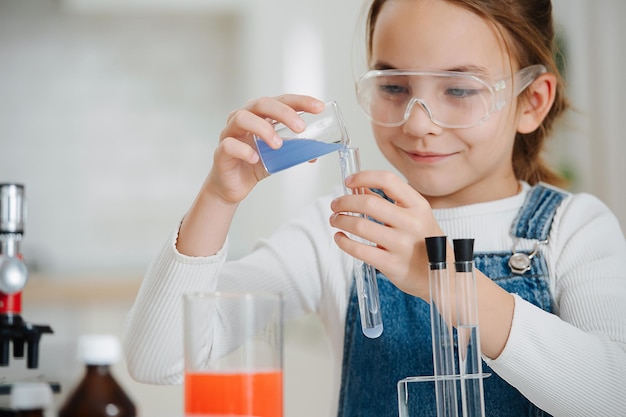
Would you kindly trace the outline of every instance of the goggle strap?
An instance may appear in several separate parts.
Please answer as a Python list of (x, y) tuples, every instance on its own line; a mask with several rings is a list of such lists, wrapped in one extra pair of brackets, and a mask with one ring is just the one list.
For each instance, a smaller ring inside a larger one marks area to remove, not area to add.
[(527, 67), (519, 71), (515, 75), (515, 85), (514, 96), (517, 96), (529, 86), (540, 75), (548, 71), (544, 65), (539, 64)]

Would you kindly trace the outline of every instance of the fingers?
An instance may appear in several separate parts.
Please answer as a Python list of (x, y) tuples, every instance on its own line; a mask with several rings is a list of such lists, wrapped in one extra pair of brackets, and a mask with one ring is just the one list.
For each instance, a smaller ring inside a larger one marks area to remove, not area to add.
[[(393, 173), (362, 171), (346, 179), (346, 186), (367, 190), (373, 188), (382, 189), (394, 202), (389, 201), (377, 194), (369, 192), (338, 197), (331, 204), (331, 210), (334, 212), (330, 219), (331, 225), (349, 234), (354, 235), (374, 243), (380, 248), (389, 252), (400, 253), (414, 248), (416, 244), (423, 243), (423, 237), (442, 234), (441, 229), (435, 218), (427, 201), (415, 190)], [(377, 221), (352, 216), (348, 213), (360, 213)]]
[(305, 124), (298, 112), (320, 113), (324, 108), (324, 102), (309, 96), (297, 95), (284, 95), (275, 98), (265, 97), (249, 101), (244, 108), (231, 112), (227, 120), (227, 126), (222, 133), (221, 140), (227, 136), (245, 138), (255, 135), (263, 140), (272, 148), (277, 148), (281, 146), (283, 140), (275, 133), (272, 123), (281, 122), (293, 131), (300, 132), (305, 129)]
[(222, 132), (220, 136), (220, 142), (227, 137), (236, 138), (251, 145), (253, 136), (261, 137), (268, 145), (274, 148), (279, 148), (282, 142), (276, 133), (271, 123), (264, 118), (246, 109), (241, 109), (232, 113), (229, 117), (226, 127)]
[[(412, 214), (375, 195), (371, 196), (346, 196), (333, 201), (331, 207), (335, 212), (330, 219), (331, 226), (338, 228), (352, 236), (356, 240), (364, 240), (374, 243), (377, 247), (388, 249), (400, 245), (412, 245), (412, 242), (404, 242), (408, 238), (412, 240), (418, 226), (413, 220)], [(350, 214), (357, 211), (362, 212), (368, 212), (374, 214), (365, 214), (377, 221), (362, 216)], [(337, 210), (343, 207), (351, 211)]]
[(360, 241), (352, 239), (343, 232), (337, 232), (334, 237), (336, 243), (340, 249), (358, 259), (364, 260), (373, 265), (384, 265), (385, 261), (383, 257), (386, 255), (386, 252), (377, 246), (364, 243)]
[[(427, 203), (420, 204), (410, 207), (402, 207), (374, 194), (366, 193), (339, 197), (330, 204), (334, 212), (330, 219), (331, 226), (340, 230), (334, 236), (337, 246), (350, 255), (373, 265), (388, 277), (394, 284), (407, 293), (422, 297), (427, 295), (428, 286), (424, 274), (427, 269), (427, 256), (424, 243), (424, 237), (443, 234)], [(377, 220), (376, 222), (364, 217), (352, 215), (348, 212), (361, 212)], [(420, 197), (404, 197), (404, 201), (420, 201)], [(395, 187), (386, 187), (395, 191), (391, 194), (398, 194)], [(364, 243), (361, 239), (369, 240), (373, 245)], [(361, 182), (355, 180), (355, 185)], [(418, 193), (412, 189), (412, 193)]]
[[(431, 230), (432, 211), (427, 201), (407, 184), (400, 181), (387, 181), (384, 189), (379, 182), (374, 188), (382, 189), (387, 194), (395, 195), (397, 201), (391, 202), (377, 194), (369, 191), (370, 187), (364, 186), (358, 188), (368, 190), (362, 195), (348, 195), (337, 198), (331, 204), (331, 209), (336, 213), (345, 213), (356, 212), (372, 218), (388, 226), (408, 231), (426, 227)], [(362, 177), (361, 173), (354, 175), (354, 181), (350, 177), (347, 181), (349, 186), (360, 184)], [(373, 176), (378, 180), (378, 175)]]
[(232, 158), (241, 160), (250, 164), (256, 164), (260, 159), (258, 154), (251, 147), (240, 141), (235, 138), (227, 137), (221, 142), (216, 151), (218, 154), (222, 152)]
[(346, 186), (350, 188), (380, 189), (384, 192), (386, 196), (395, 202), (395, 204), (401, 207), (411, 207), (428, 205), (427, 201), (406, 182), (397, 175), (389, 171), (363, 171), (346, 178)]

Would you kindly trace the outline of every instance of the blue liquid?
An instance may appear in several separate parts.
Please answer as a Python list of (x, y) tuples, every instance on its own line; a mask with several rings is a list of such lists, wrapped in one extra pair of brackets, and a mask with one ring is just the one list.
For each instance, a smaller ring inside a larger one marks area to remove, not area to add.
[(375, 326), (376, 327), (366, 328), (362, 328), (363, 333), (366, 337), (371, 338), (378, 338), (383, 332), (383, 325), (382, 323)]
[(311, 160), (340, 149), (345, 146), (340, 143), (328, 143), (316, 140), (306, 139), (294, 139), (284, 140), (280, 149), (271, 149), (264, 141), (254, 138), (262, 161), (268, 173), (272, 174)]

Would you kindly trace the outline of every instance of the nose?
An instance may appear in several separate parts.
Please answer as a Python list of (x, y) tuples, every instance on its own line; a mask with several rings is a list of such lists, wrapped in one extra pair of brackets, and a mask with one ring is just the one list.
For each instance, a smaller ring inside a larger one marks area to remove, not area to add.
[(406, 133), (416, 136), (423, 136), (427, 134), (437, 134), (441, 132), (441, 127), (437, 125), (434, 121), (432, 113), (426, 102), (422, 99), (418, 98), (413, 98), (407, 106), (405, 117), (405, 122), (403, 126)]

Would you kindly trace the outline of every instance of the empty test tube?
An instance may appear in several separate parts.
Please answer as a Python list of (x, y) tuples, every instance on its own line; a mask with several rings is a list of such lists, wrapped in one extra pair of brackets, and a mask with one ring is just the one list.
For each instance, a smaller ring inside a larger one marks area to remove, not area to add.
[(426, 246), (429, 262), (430, 307), (435, 388), (435, 392), (438, 417), (458, 417), (458, 398), (457, 394), (454, 343), (454, 325), (452, 311), (452, 295), (446, 258), (447, 240), (446, 236), (426, 237)]
[[(379, 295), (375, 267), (355, 258), (354, 261), (354, 273), (360, 313), (362, 331), (365, 336), (369, 338), (377, 338), (382, 334), (383, 330), (382, 315), (380, 309)], [(349, 194), (363, 194), (363, 190), (345, 188), (345, 181), (347, 177), (360, 171), (360, 163), (359, 148), (346, 147), (339, 150), (341, 170), (344, 187), (344, 193)], [(351, 236), (352, 239), (368, 244), (372, 243), (356, 236)], [(362, 214), (354, 213), (355, 216), (366, 217)]]
[(454, 239), (453, 243), (455, 258), (455, 288), (457, 319), (457, 332), (458, 354), (461, 394), (461, 405), (464, 417), (485, 417), (482, 365), (479, 329), (476, 287), (475, 276), (473, 266), (473, 239)]

